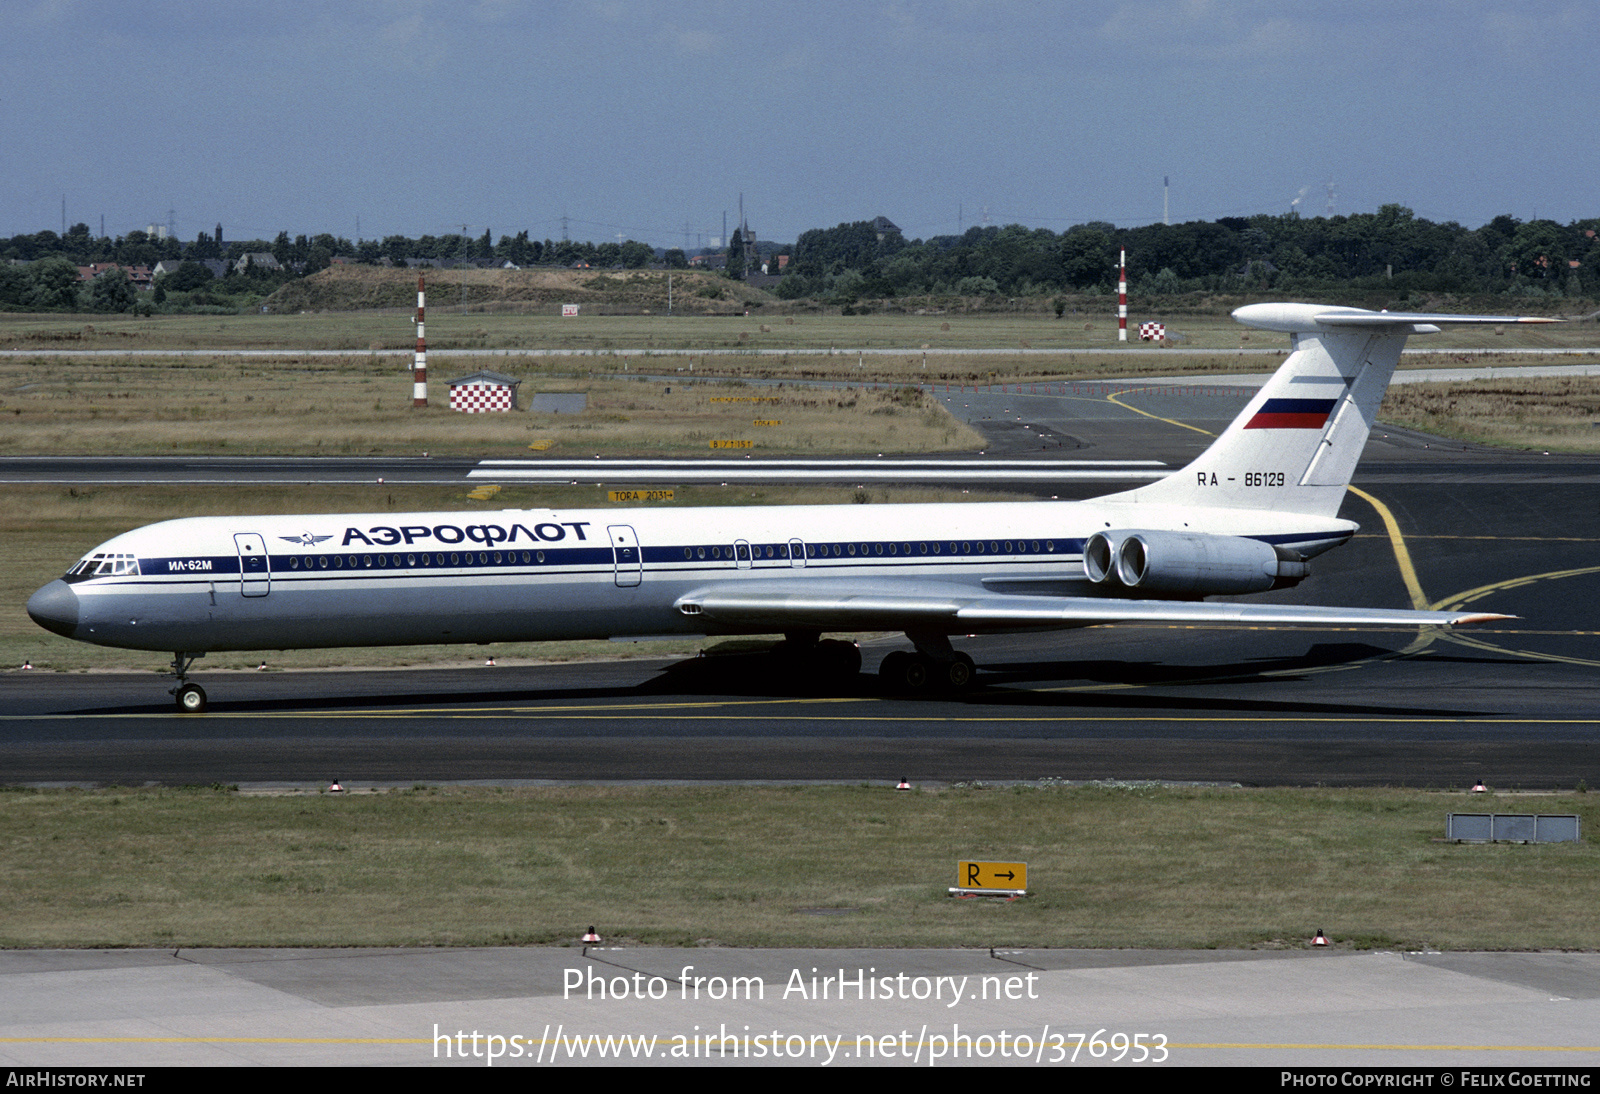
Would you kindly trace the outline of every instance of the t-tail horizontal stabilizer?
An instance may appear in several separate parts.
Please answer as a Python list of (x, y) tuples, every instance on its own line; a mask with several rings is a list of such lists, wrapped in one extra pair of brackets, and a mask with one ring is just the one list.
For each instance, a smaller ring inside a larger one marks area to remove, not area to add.
[(1292, 353), (1223, 434), (1187, 468), (1155, 483), (1107, 499), (1148, 504), (1270, 511), (1319, 517), (1335, 517), (1367, 440), (1379, 407), (1409, 334), (1437, 332), (1445, 324), (1503, 325), (1557, 322), (1535, 317), (1395, 313), (1291, 303), (1266, 303), (1243, 306), (1232, 313), (1242, 325), (1291, 334)]

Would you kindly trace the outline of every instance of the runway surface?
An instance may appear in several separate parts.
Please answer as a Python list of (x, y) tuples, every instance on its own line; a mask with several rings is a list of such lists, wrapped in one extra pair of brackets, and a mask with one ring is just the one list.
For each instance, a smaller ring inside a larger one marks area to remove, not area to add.
[[(227, 674), (196, 672), (213, 699), (208, 715), (179, 717), (157, 676), (9, 674), (0, 677), (6, 782), (299, 784), (482, 780), (996, 780), (1125, 778), (1282, 783), (1465, 785), (1480, 777), (1497, 786), (1568, 788), (1600, 780), (1600, 619), (1600, 460), (1499, 453), (1381, 427), (1374, 435), (1343, 513), (1365, 528), (1353, 542), (1318, 559), (1300, 588), (1257, 599), (1366, 606), (1462, 604), (1520, 619), (1454, 632), (1134, 627), (956, 641), (978, 661), (980, 688), (960, 698), (884, 696), (870, 675), (840, 693), (818, 695), (796, 680), (774, 679), (760, 656), (442, 670)], [(1148, 383), (1074, 395), (963, 392), (944, 397), (989, 438), (986, 459), (1154, 459), (1181, 467), (1240, 409), (1245, 393)], [(864, 645), (867, 672), (906, 640), (890, 635)], [(1034, 490), (1092, 497), (1108, 486), (1061, 482)]]

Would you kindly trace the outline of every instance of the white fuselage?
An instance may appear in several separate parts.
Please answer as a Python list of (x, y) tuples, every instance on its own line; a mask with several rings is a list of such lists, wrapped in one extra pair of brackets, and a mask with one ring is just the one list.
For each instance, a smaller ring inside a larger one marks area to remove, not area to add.
[[(57, 609), (60, 634), (102, 645), (154, 650), (203, 651), (773, 632), (787, 627), (721, 622), (680, 610), (679, 601), (704, 588), (758, 588), (779, 578), (789, 591), (904, 589), (908, 578), (930, 593), (1100, 596), (1083, 572), (1083, 543), (1098, 530), (1133, 527), (1254, 538), (1310, 556), (1346, 540), (1356, 527), (1344, 520), (1288, 514), (1139, 505), (1109, 499), (1092, 502), (807, 506), (740, 508), (565, 510), (196, 518), (159, 523), (118, 536), (92, 551), (66, 578), (77, 618)], [(952, 624), (948, 633), (969, 633), (969, 624)]]

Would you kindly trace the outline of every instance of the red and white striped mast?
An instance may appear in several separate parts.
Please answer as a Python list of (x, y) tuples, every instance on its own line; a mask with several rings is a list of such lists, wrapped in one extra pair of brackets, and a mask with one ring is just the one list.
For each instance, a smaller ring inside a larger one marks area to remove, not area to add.
[(415, 319), (417, 336), (414, 364), (414, 391), (413, 404), (414, 408), (423, 408), (428, 406), (427, 395), (426, 355), (424, 329), (424, 315), (425, 301), (424, 278), (419, 272), (417, 292), (417, 307)]
[(1127, 292), (1126, 253), (1125, 248), (1120, 251), (1118, 291), (1118, 342), (1127, 342)]

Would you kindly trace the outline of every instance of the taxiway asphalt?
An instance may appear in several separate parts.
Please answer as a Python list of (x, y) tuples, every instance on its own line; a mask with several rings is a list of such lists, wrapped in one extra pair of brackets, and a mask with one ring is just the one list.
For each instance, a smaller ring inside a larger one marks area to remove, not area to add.
[[(1590, 954), (1027, 950), (771, 950), (619, 948), (32, 951), (0, 952), (0, 1061), (16, 1067), (115, 1068), (127, 1072), (174, 1065), (686, 1066), (1097, 1067), (1242, 1066), (1346, 1070), (1316, 1075), (1317, 1085), (1403, 1085), (1359, 1069), (1409, 1069), (1406, 1086), (1489, 1086), (1508, 1068), (1520, 1079), (1498, 1085), (1586, 1086), (1600, 1046), (1600, 956)], [(1449, 1067), (1451, 1084), (1432, 1070)]]

